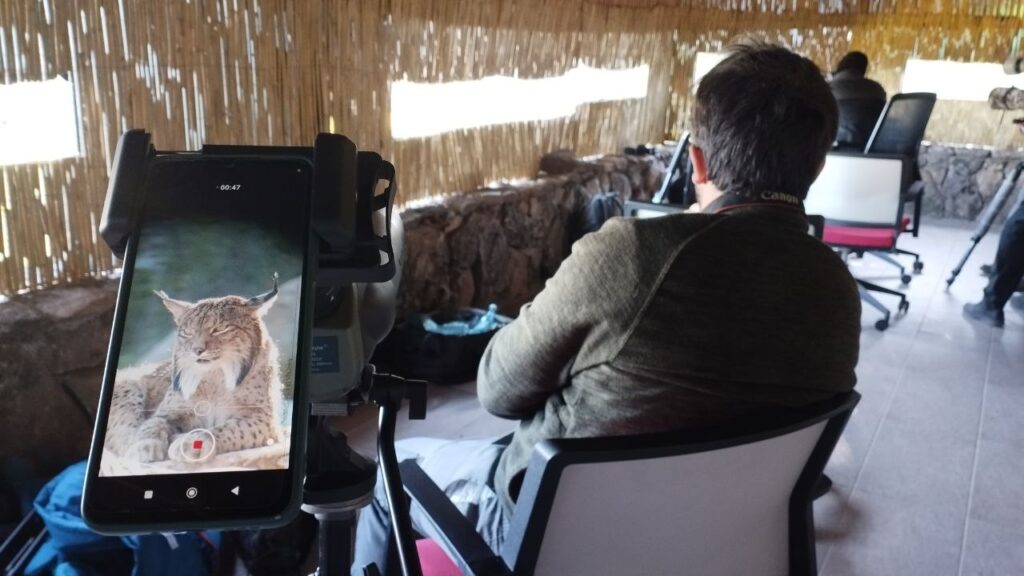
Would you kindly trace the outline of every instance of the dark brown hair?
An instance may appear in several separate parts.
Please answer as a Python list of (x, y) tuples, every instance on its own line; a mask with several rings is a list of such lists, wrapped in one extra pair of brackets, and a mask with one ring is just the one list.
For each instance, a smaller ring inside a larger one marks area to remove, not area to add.
[(838, 120), (837, 105), (819, 68), (811, 61), (780, 46), (762, 43), (746, 43), (729, 48), (730, 55), (704, 76), (697, 91), (692, 121), (694, 143), (703, 150), (708, 164), (709, 178), (722, 192), (753, 198), (765, 191), (782, 192), (804, 198), (836, 136)]

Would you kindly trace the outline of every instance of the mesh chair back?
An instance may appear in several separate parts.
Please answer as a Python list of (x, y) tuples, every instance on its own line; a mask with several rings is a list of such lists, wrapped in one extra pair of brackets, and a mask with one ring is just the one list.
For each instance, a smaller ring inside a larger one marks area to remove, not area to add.
[(908, 93), (894, 95), (885, 108), (864, 150), (865, 153), (878, 154), (891, 154), (908, 156), (916, 160), (919, 148), (936, 101), (936, 95), (932, 93)]
[(782, 427), (722, 439), (681, 442), (678, 435), (655, 435), (620, 438), (558, 440), (543, 442), (534, 453), (501, 555), (514, 572), (542, 575), (583, 574), (679, 574), (695, 568), (702, 576), (785, 575), (814, 572), (813, 527), (806, 524), (810, 516), (810, 487), (821, 471), (858, 396), (852, 393), (827, 411)]
[(824, 168), (811, 187), (805, 200), (805, 211), (820, 215), (831, 223), (869, 227), (896, 227), (902, 206), (901, 193), (908, 170), (906, 164), (911, 160), (903, 156), (882, 156), (832, 152), (827, 155)]

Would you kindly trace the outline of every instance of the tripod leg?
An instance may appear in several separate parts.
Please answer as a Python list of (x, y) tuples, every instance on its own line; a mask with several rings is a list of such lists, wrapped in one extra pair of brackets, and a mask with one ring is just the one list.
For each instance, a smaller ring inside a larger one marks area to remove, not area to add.
[(977, 244), (987, 233), (995, 219), (1005, 205), (1015, 188), (1024, 167), (1024, 161), (1016, 165), (1012, 173), (1005, 178), (992, 200), (983, 213), (978, 226), (971, 238), (972, 244), (946, 281), (948, 290), (962, 270)]
[(973, 239), (968, 249), (951, 272), (950, 276), (946, 279), (947, 290), (948, 290), (961, 272), (977, 245), (980, 239)]
[(317, 576), (325, 576), (346, 575), (350, 573), (352, 561), (352, 550), (354, 539), (356, 514), (353, 510), (342, 513), (333, 513), (318, 515), (319, 527), (318, 543), (320, 565), (317, 572)]

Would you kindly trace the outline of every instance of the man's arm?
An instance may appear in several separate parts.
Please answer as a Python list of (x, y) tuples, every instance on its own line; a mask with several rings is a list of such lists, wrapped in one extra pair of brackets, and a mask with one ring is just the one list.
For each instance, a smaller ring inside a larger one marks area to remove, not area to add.
[(500, 417), (519, 419), (532, 414), (543, 406), (549, 396), (564, 385), (569, 374), (604, 361), (617, 352), (626, 336), (626, 328), (632, 319), (631, 306), (639, 306), (638, 257), (637, 242), (632, 222), (617, 218), (608, 221), (599, 231), (586, 236), (574, 244), (571, 254), (532, 302), (523, 307), (518, 318), (495, 335), (486, 350), (479, 366), (477, 382), (480, 401), (488, 411)]

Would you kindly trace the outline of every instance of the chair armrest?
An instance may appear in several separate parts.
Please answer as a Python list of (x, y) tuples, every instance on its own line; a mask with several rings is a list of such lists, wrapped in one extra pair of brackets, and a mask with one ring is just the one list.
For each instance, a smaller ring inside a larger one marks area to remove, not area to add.
[(496, 556), (484, 540), (445, 494), (421, 468), (415, 460), (405, 460), (399, 466), (406, 493), (424, 512), (427, 519), (445, 539), (437, 542), (463, 570), (469, 570), (466, 574), (473, 576), (507, 576), (511, 573), (500, 557)]

